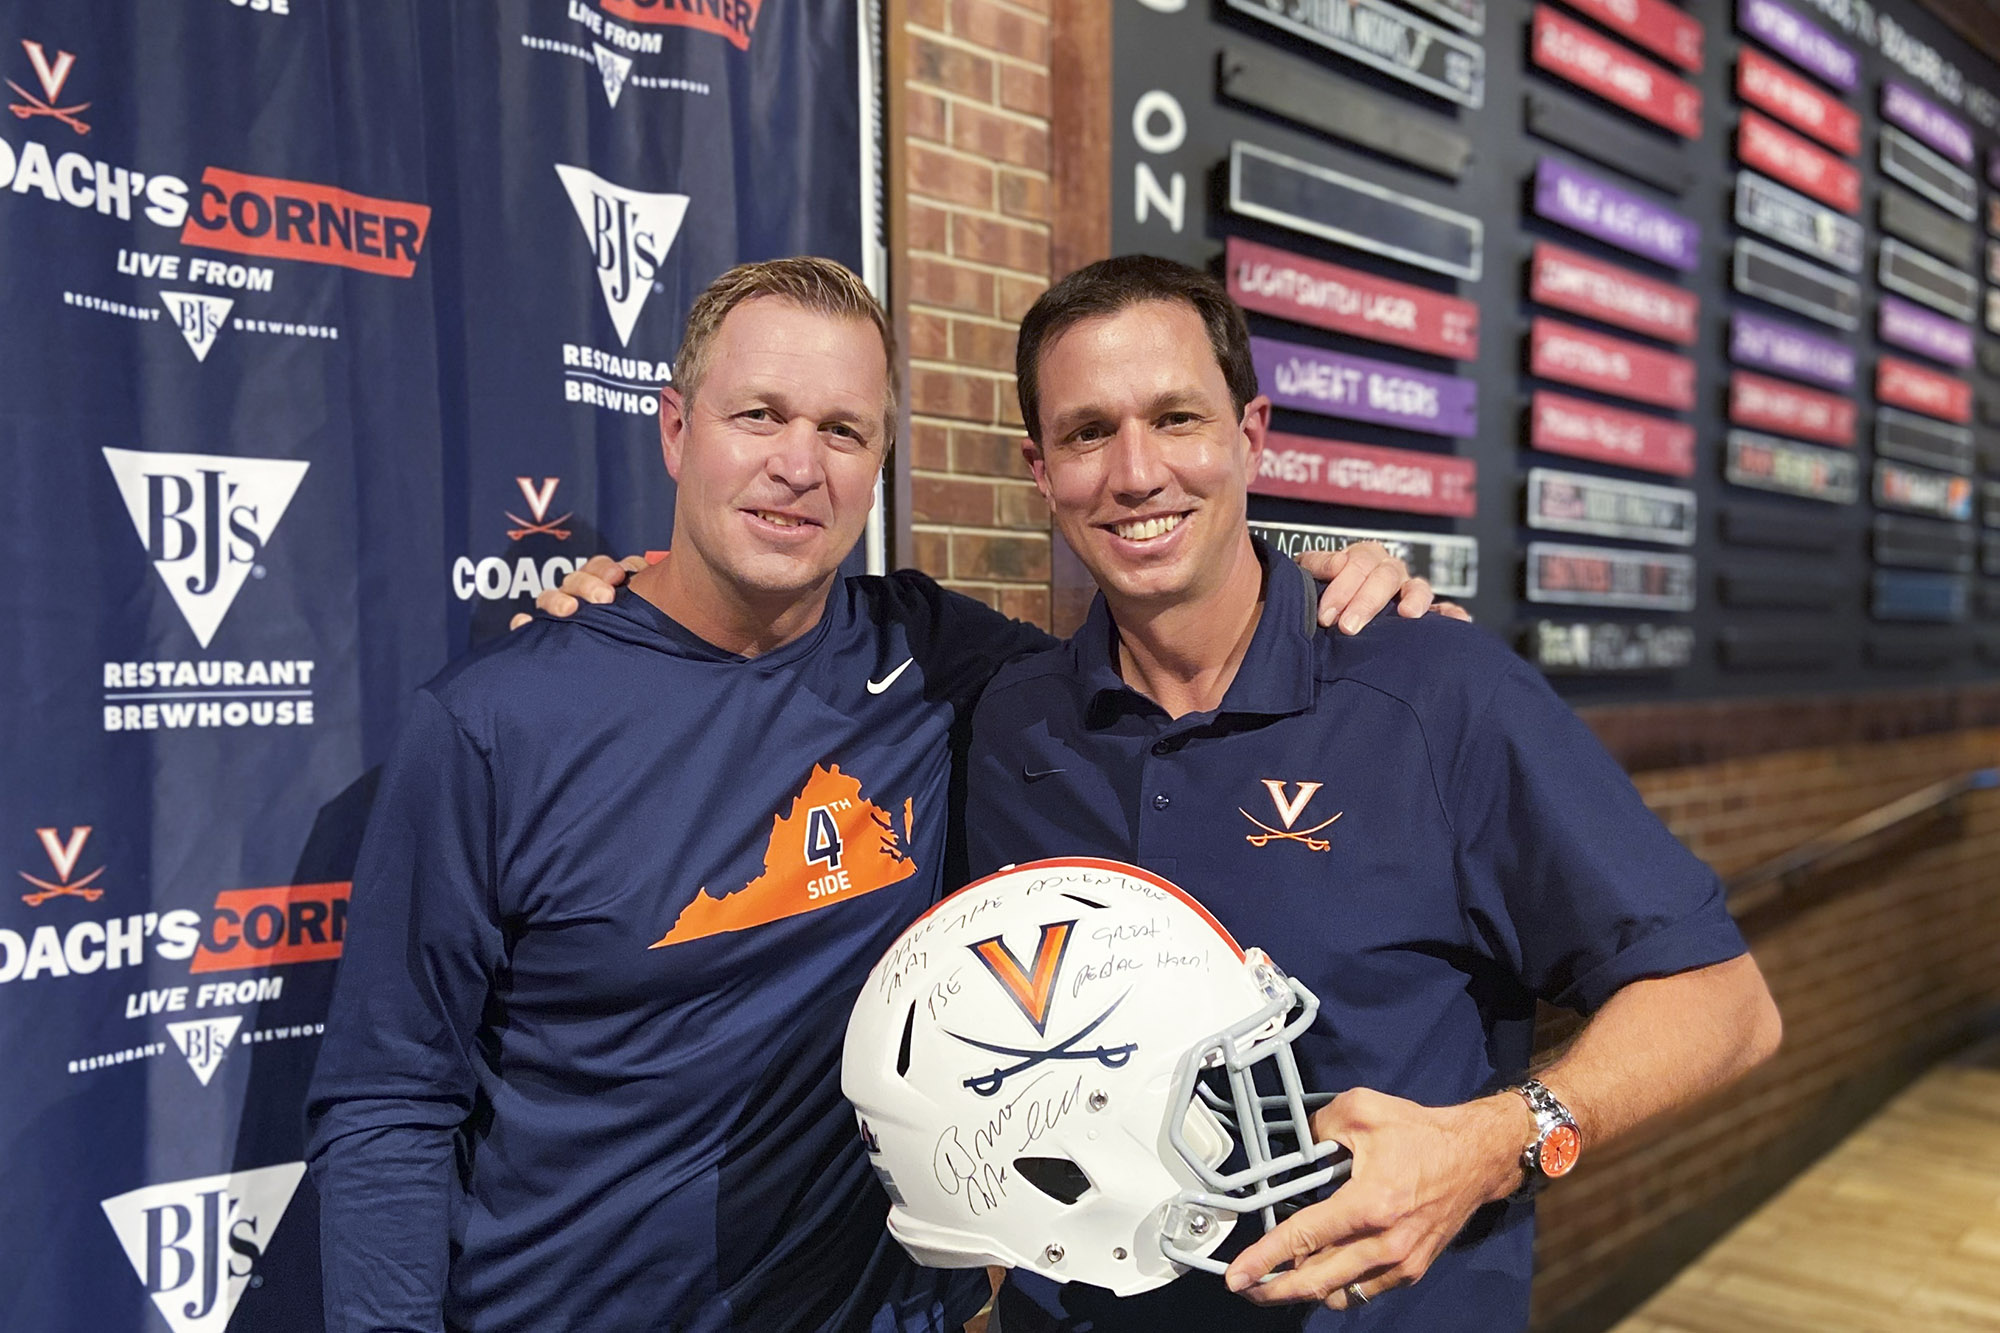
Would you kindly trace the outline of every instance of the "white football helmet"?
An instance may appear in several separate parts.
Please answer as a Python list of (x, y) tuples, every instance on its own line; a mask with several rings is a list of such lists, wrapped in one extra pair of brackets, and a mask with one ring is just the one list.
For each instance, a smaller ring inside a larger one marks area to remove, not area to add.
[[(1245, 951), (1189, 894), (1150, 872), (1110, 860), (1063, 858), (1010, 867), (945, 899), (909, 928), (873, 970), (850, 1018), (842, 1076), (872, 1162), (891, 1200), (889, 1231), (920, 1263), (945, 1269), (1000, 1264), (1132, 1295), (1166, 1284), (1191, 1267), (1222, 1273), (1213, 1256), (1243, 1213), (1260, 1213), (1265, 1229), (1275, 1224), (1277, 1205), (1326, 1187), (1349, 1170), (1344, 1148), (1311, 1139), (1308, 1104), (1290, 1044), (1315, 1018), (1318, 1000), (1256, 950)], [(1274, 1071), (1276, 1094), (1260, 1096), (1253, 1072), (1266, 1061)]]

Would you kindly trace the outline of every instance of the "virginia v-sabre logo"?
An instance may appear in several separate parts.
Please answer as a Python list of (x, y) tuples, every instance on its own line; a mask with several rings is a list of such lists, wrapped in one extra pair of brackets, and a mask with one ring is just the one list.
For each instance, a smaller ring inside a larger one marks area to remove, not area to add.
[(611, 319), (623, 345), (629, 345), (631, 331), (682, 224), (690, 196), (666, 193), (644, 193), (620, 187), (580, 167), (557, 164), (556, 169), (590, 244), (598, 278)]
[(147, 554), (201, 646), (207, 648), (285, 512), (309, 466), (308, 462), (102, 449)]
[(305, 1169), (303, 1161), (146, 1187), (101, 1201), (101, 1205), (137, 1276), (174, 1333), (222, 1333), (287, 1208)]

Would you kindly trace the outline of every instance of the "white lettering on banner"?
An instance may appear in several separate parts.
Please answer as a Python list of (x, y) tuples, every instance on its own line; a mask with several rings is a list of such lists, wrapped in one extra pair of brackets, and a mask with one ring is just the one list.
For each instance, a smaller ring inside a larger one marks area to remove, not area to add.
[(476, 598), (493, 601), (539, 596), (541, 592), (558, 586), (565, 577), (582, 563), (579, 559), (557, 556), (538, 561), (527, 556), (510, 562), (499, 557), (486, 557), (477, 561), (462, 556), (455, 560), (452, 571), (452, 584), (455, 595), (463, 602)]
[[(185, 1012), (191, 1008), (200, 1009), (276, 1001), (282, 997), (284, 978), (280, 976), (267, 976), (240, 981), (203, 982), (197, 988), (186, 985), (147, 989), (129, 994), (126, 999), (125, 1016), (129, 1019), (142, 1018), (157, 1014)], [(190, 1003), (190, 990), (195, 996)]]
[(178, 909), (164, 913), (148, 912), (98, 922), (81, 920), (62, 930), (53, 924), (39, 926), (27, 937), (12, 929), (0, 928), (0, 984), (74, 976), (138, 966), (145, 960), (147, 940), (153, 941), (152, 955), (172, 961), (184, 961), (192, 957), (200, 938), (200, 915), (192, 910)]
[(149, 175), (66, 151), (52, 159), (48, 148), (37, 140), (27, 140), (17, 148), (0, 137), (0, 187), (21, 195), (34, 191), (50, 201), (130, 221), (134, 199), (142, 201), (145, 219), (166, 228), (180, 228), (188, 215), (188, 185), (175, 175)]

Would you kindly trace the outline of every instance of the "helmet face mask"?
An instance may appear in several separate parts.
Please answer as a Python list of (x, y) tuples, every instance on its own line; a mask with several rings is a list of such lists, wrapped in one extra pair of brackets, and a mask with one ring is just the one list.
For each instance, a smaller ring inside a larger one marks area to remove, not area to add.
[(1220, 1273), (1214, 1254), (1246, 1212), (1273, 1226), (1279, 1206), (1330, 1185), (1348, 1169), (1342, 1148), (1314, 1141), (1291, 1043), (1312, 1024), (1318, 1002), (1259, 952), (1245, 953), (1189, 895), (1147, 871), (1109, 861), (1064, 858), (1009, 868), (949, 897), (911, 927), (873, 970), (849, 1025), (842, 1078), (874, 1165), (891, 1199), (889, 1230), (920, 1262), (939, 1267), (1009, 1266), (1131, 1295), (1165, 1284), (1193, 1266)]

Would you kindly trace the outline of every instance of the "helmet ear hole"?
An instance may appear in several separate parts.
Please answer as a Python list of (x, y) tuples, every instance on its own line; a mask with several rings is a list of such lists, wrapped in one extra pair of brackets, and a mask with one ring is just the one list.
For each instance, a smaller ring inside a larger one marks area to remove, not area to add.
[(1089, 1177), (1078, 1164), (1068, 1158), (1024, 1157), (1015, 1158), (1012, 1165), (1019, 1175), (1045, 1194), (1065, 1205), (1073, 1204), (1093, 1187)]
[(916, 1013), (916, 1004), (913, 1000), (908, 1009), (902, 1030), (896, 1063), (896, 1070), (898, 1077), (906, 1077), (910, 1066), (914, 1024)]

